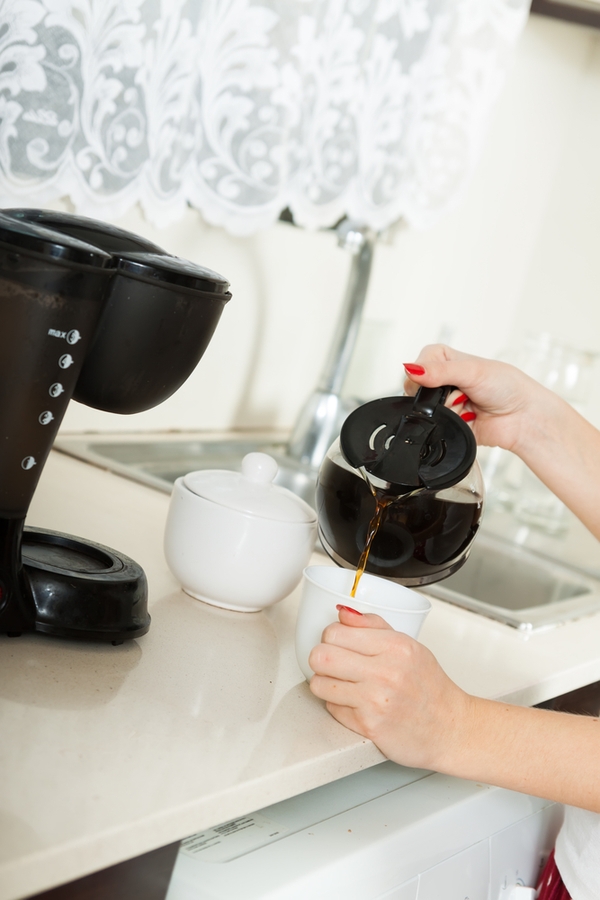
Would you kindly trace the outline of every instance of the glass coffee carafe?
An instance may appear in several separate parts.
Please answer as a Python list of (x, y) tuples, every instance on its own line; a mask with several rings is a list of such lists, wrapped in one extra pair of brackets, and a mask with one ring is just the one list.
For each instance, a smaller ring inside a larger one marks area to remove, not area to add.
[[(465, 562), (478, 529), (483, 509), (483, 481), (476, 457), (476, 443), (470, 427), (454, 412), (444, 406), (451, 387), (421, 389), (415, 397), (394, 397), (373, 401), (358, 408), (346, 420), (339, 437), (330, 448), (320, 469), (316, 490), (319, 533), (323, 547), (335, 562), (344, 567), (357, 568), (363, 563), (365, 571), (412, 586), (436, 582), (452, 574)], [(362, 558), (370, 534), (372, 539), (366, 561)]]

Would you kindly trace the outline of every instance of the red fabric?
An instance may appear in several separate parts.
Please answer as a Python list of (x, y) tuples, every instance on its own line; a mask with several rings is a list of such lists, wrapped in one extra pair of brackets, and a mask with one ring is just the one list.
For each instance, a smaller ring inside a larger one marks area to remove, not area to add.
[(550, 856), (537, 885), (538, 891), (538, 900), (571, 900), (571, 897), (564, 885), (554, 859), (554, 850)]

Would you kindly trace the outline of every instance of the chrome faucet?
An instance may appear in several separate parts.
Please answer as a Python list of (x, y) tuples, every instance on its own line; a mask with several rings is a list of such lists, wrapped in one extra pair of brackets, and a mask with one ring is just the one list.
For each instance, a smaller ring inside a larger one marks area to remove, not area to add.
[(345, 218), (336, 228), (339, 245), (353, 255), (344, 300), (328, 355), (317, 386), (304, 405), (295, 424), (287, 449), (287, 455), (312, 468), (318, 469), (330, 445), (337, 436), (346, 417), (361, 401), (343, 396), (343, 388), (357, 339), (369, 281), (376, 235), (370, 228)]

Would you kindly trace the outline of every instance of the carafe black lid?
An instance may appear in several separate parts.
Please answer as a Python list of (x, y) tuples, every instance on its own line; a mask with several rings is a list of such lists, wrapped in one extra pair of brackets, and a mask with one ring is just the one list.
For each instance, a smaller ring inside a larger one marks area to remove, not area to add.
[(16, 252), (31, 252), (52, 258), (59, 262), (81, 265), (99, 268), (105, 267), (111, 258), (109, 254), (97, 247), (66, 234), (60, 233), (32, 222), (23, 221), (0, 213), (0, 242), (6, 245), (10, 245)]
[(189, 290), (222, 295), (227, 293), (230, 283), (220, 275), (212, 270), (178, 257), (148, 253), (126, 252), (114, 254), (114, 260), (112, 264), (120, 272), (150, 283), (159, 283)]
[(387, 485), (389, 489), (398, 493), (405, 493), (422, 487), (439, 490), (448, 488), (462, 480), (472, 467), (476, 456), (476, 441), (470, 428), (455, 412), (443, 406), (451, 387), (445, 386), (440, 388), (420, 388), (415, 397), (390, 397), (370, 402), (353, 411), (344, 422), (340, 435), (340, 448), (347, 461), (355, 468), (361, 469)]
[(33, 222), (71, 236), (100, 248), (109, 253), (117, 253), (123, 251), (165, 253), (159, 246), (145, 238), (106, 222), (87, 217), (59, 211), (30, 208), (15, 208), (2, 211), (7, 215), (20, 221)]

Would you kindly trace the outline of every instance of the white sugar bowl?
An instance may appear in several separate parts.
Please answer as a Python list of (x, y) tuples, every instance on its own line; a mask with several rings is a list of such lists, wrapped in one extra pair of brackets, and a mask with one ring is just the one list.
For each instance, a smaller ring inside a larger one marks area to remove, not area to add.
[(166, 524), (164, 550), (169, 568), (188, 594), (213, 605), (245, 612), (258, 611), (283, 599), (297, 586), (314, 548), (317, 530), (317, 515), (310, 506), (290, 491), (272, 483), (278, 471), (276, 460), (264, 453), (249, 453), (242, 459), (242, 473), (229, 470), (206, 470), (189, 473), (175, 481)]

